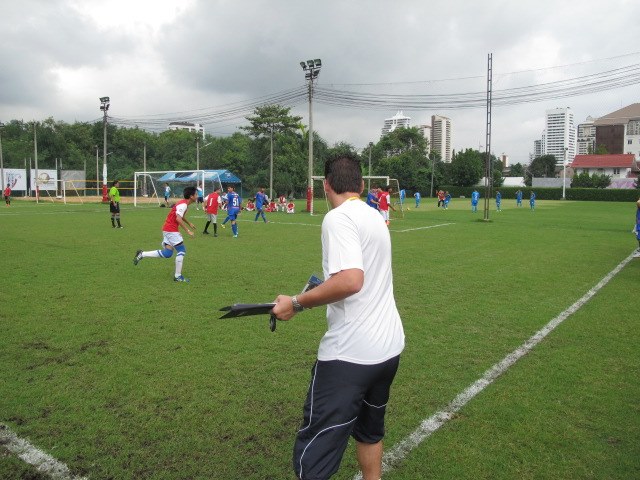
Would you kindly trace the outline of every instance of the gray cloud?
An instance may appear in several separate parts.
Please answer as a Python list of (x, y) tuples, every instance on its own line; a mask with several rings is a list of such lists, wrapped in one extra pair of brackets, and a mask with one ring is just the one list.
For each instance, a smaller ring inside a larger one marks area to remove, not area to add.
[[(638, 55), (607, 61), (589, 62), (636, 51), (636, 19), (640, 17), (640, 2), (613, 0), (607, 4), (608, 11), (622, 12), (603, 21), (594, 15), (602, 5), (594, 0), (559, 3), (549, 0), (516, 2), (451, 0), (446, 2), (316, 1), (277, 2), (264, 0), (245, 2), (195, 0), (172, 21), (153, 31), (141, 27), (134, 34), (128, 29), (103, 26), (71, 9), (67, 0), (6, 2), (0, 6), (0, 30), (7, 39), (0, 47), (0, 111), (3, 119), (18, 118), (27, 111), (64, 120), (97, 118), (97, 95), (110, 94), (114, 115), (143, 115), (201, 109), (240, 100), (248, 100), (305, 84), (299, 61), (319, 57), (324, 61), (318, 84), (342, 89), (381, 94), (436, 94), (484, 91), (487, 53), (494, 53), (494, 90), (530, 85), (602, 71), (638, 61)], [(614, 91), (535, 104), (493, 108), (493, 151), (511, 155), (513, 161), (525, 161), (542, 129), (545, 109), (571, 105), (579, 123), (588, 115), (599, 116), (638, 100), (635, 86)], [(394, 109), (366, 110), (331, 107), (316, 103), (314, 128), (330, 142), (347, 141), (360, 148), (378, 138), (383, 119), (396, 113)], [(417, 123), (428, 123), (433, 113), (452, 117), (456, 150), (484, 144), (484, 110), (442, 110), (406, 112)], [(239, 120), (211, 127), (211, 131), (230, 133)], [(73, 88), (67, 86), (60, 69), (78, 74)], [(304, 102), (294, 111), (308, 118)], [(586, 62), (559, 69), (540, 68)]]

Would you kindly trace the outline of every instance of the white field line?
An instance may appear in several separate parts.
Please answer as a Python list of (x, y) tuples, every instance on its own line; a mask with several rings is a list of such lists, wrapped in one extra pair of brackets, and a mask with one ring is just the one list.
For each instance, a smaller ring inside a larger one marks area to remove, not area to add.
[[(627, 265), (634, 256), (633, 252), (583, 296), (572, 305), (553, 319), (549, 323), (527, 340), (519, 347), (489, 369), (477, 380), (459, 394), (443, 409), (422, 421), (420, 425), (407, 437), (383, 455), (383, 473), (391, 470), (408, 455), (411, 451), (417, 447), (448, 421), (471, 400), (493, 382), (517, 361), (530, 351), (558, 326), (571, 315), (577, 311)], [(353, 478), (357, 480), (362, 480), (362, 475), (359, 471)]]
[(422, 227), (400, 230), (390, 230), (393, 232), (401, 233), (419, 230), (421, 230), (439, 227), (453, 225), (456, 223), (444, 223), (446, 224), (441, 224)]
[(72, 475), (68, 467), (54, 458), (32, 445), (27, 441), (20, 438), (5, 425), (0, 424), (0, 446), (3, 446), (25, 462), (36, 467), (38, 471), (47, 475), (55, 480), (86, 480), (86, 477), (79, 477)]

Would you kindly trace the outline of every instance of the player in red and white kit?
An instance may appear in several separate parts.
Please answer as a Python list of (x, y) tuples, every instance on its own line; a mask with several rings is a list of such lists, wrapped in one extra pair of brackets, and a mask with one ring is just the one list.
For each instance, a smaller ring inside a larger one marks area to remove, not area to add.
[(5, 201), (7, 207), (9, 207), (11, 202), (11, 190), (10, 185), (8, 182), (7, 185), (3, 192)]
[(283, 212), (286, 212), (286, 203), (287, 205), (286, 196), (284, 195), (280, 195), (279, 198), (278, 209)]
[(395, 208), (391, 204), (390, 197), (391, 191), (391, 187), (387, 186), (385, 188), (380, 190), (378, 194), (378, 208), (387, 226), (390, 224), (389, 215), (389, 208), (395, 211)]
[(205, 209), (207, 216), (207, 222), (204, 229), (203, 234), (209, 234), (208, 229), (209, 225), (213, 222), (214, 236), (217, 237), (217, 218), (218, 210), (219, 206), (222, 202), (220, 195), (220, 188), (216, 187), (213, 192), (206, 197), (205, 202)]
[(182, 272), (183, 261), (186, 251), (183, 238), (179, 231), (179, 227), (183, 228), (189, 236), (194, 237), (193, 229), (197, 228), (186, 217), (188, 206), (197, 200), (197, 194), (196, 187), (185, 187), (183, 194), (184, 199), (176, 203), (171, 209), (167, 216), (162, 230), (163, 232), (162, 250), (144, 251), (138, 250), (133, 260), (134, 265), (138, 264), (142, 258), (171, 258), (175, 249), (176, 253), (174, 282), (188, 282), (189, 280), (183, 277)]

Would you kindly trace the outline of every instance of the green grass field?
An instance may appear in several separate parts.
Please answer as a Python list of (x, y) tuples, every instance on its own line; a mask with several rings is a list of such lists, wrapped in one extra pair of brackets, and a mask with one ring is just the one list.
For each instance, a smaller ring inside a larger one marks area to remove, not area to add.
[[(123, 229), (111, 229), (108, 207), (96, 204), (64, 205), (13, 200), (12, 207), (0, 210), (3, 284), (0, 294), (0, 424), (69, 467), (73, 475), (96, 479), (290, 479), (293, 438), (302, 418), (302, 405), (319, 341), (325, 330), (324, 308), (307, 311), (270, 333), (267, 316), (220, 321), (218, 308), (232, 303), (272, 301), (278, 293), (296, 294), (311, 273), (321, 272), (320, 215), (273, 213), (269, 224), (253, 223), (253, 214), (241, 214), (239, 239), (232, 238), (230, 228), (219, 230), (219, 238), (201, 235), (188, 240), (183, 274), (191, 279), (189, 285), (172, 282), (174, 260), (144, 259), (136, 268), (131, 262), (136, 249), (158, 249), (166, 209), (122, 207)], [(469, 200), (454, 199), (448, 211), (436, 209), (433, 200), (423, 199), (422, 205), (391, 224), (396, 298), (408, 338), (388, 410), (386, 448), (391, 449), (493, 366), (584, 295), (638, 247), (631, 230), (635, 213), (634, 204), (539, 201), (535, 213), (506, 199), (500, 214), (492, 206), (489, 223), (469, 211)], [(640, 317), (638, 310), (640, 259), (633, 259), (593, 298), (432, 435), (392, 466), (384, 479), (640, 479)], [(48, 478), (0, 445), (0, 479)], [(358, 470), (351, 444), (335, 479), (352, 479)], [(202, 230), (205, 215), (190, 208), (189, 218)]]

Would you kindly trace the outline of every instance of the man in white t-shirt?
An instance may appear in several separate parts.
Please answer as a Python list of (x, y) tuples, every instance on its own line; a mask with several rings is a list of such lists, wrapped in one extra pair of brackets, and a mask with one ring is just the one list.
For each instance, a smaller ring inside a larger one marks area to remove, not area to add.
[(322, 226), (323, 267), (325, 280), (320, 286), (296, 296), (279, 295), (272, 311), (280, 320), (288, 320), (306, 308), (327, 305), (328, 330), (321, 340), (304, 409), (304, 419), (296, 438), (293, 457), (294, 469), (298, 478), (327, 479), (337, 471), (350, 435), (356, 440), (356, 454), (365, 480), (377, 480), (381, 477), (385, 411), (391, 385), (399, 364), (399, 357), (404, 347), (404, 332), (393, 294), (390, 235), (380, 214), (360, 200), (364, 185), (358, 160), (344, 156), (329, 160), (325, 164), (324, 189), (333, 208), (324, 218)]

